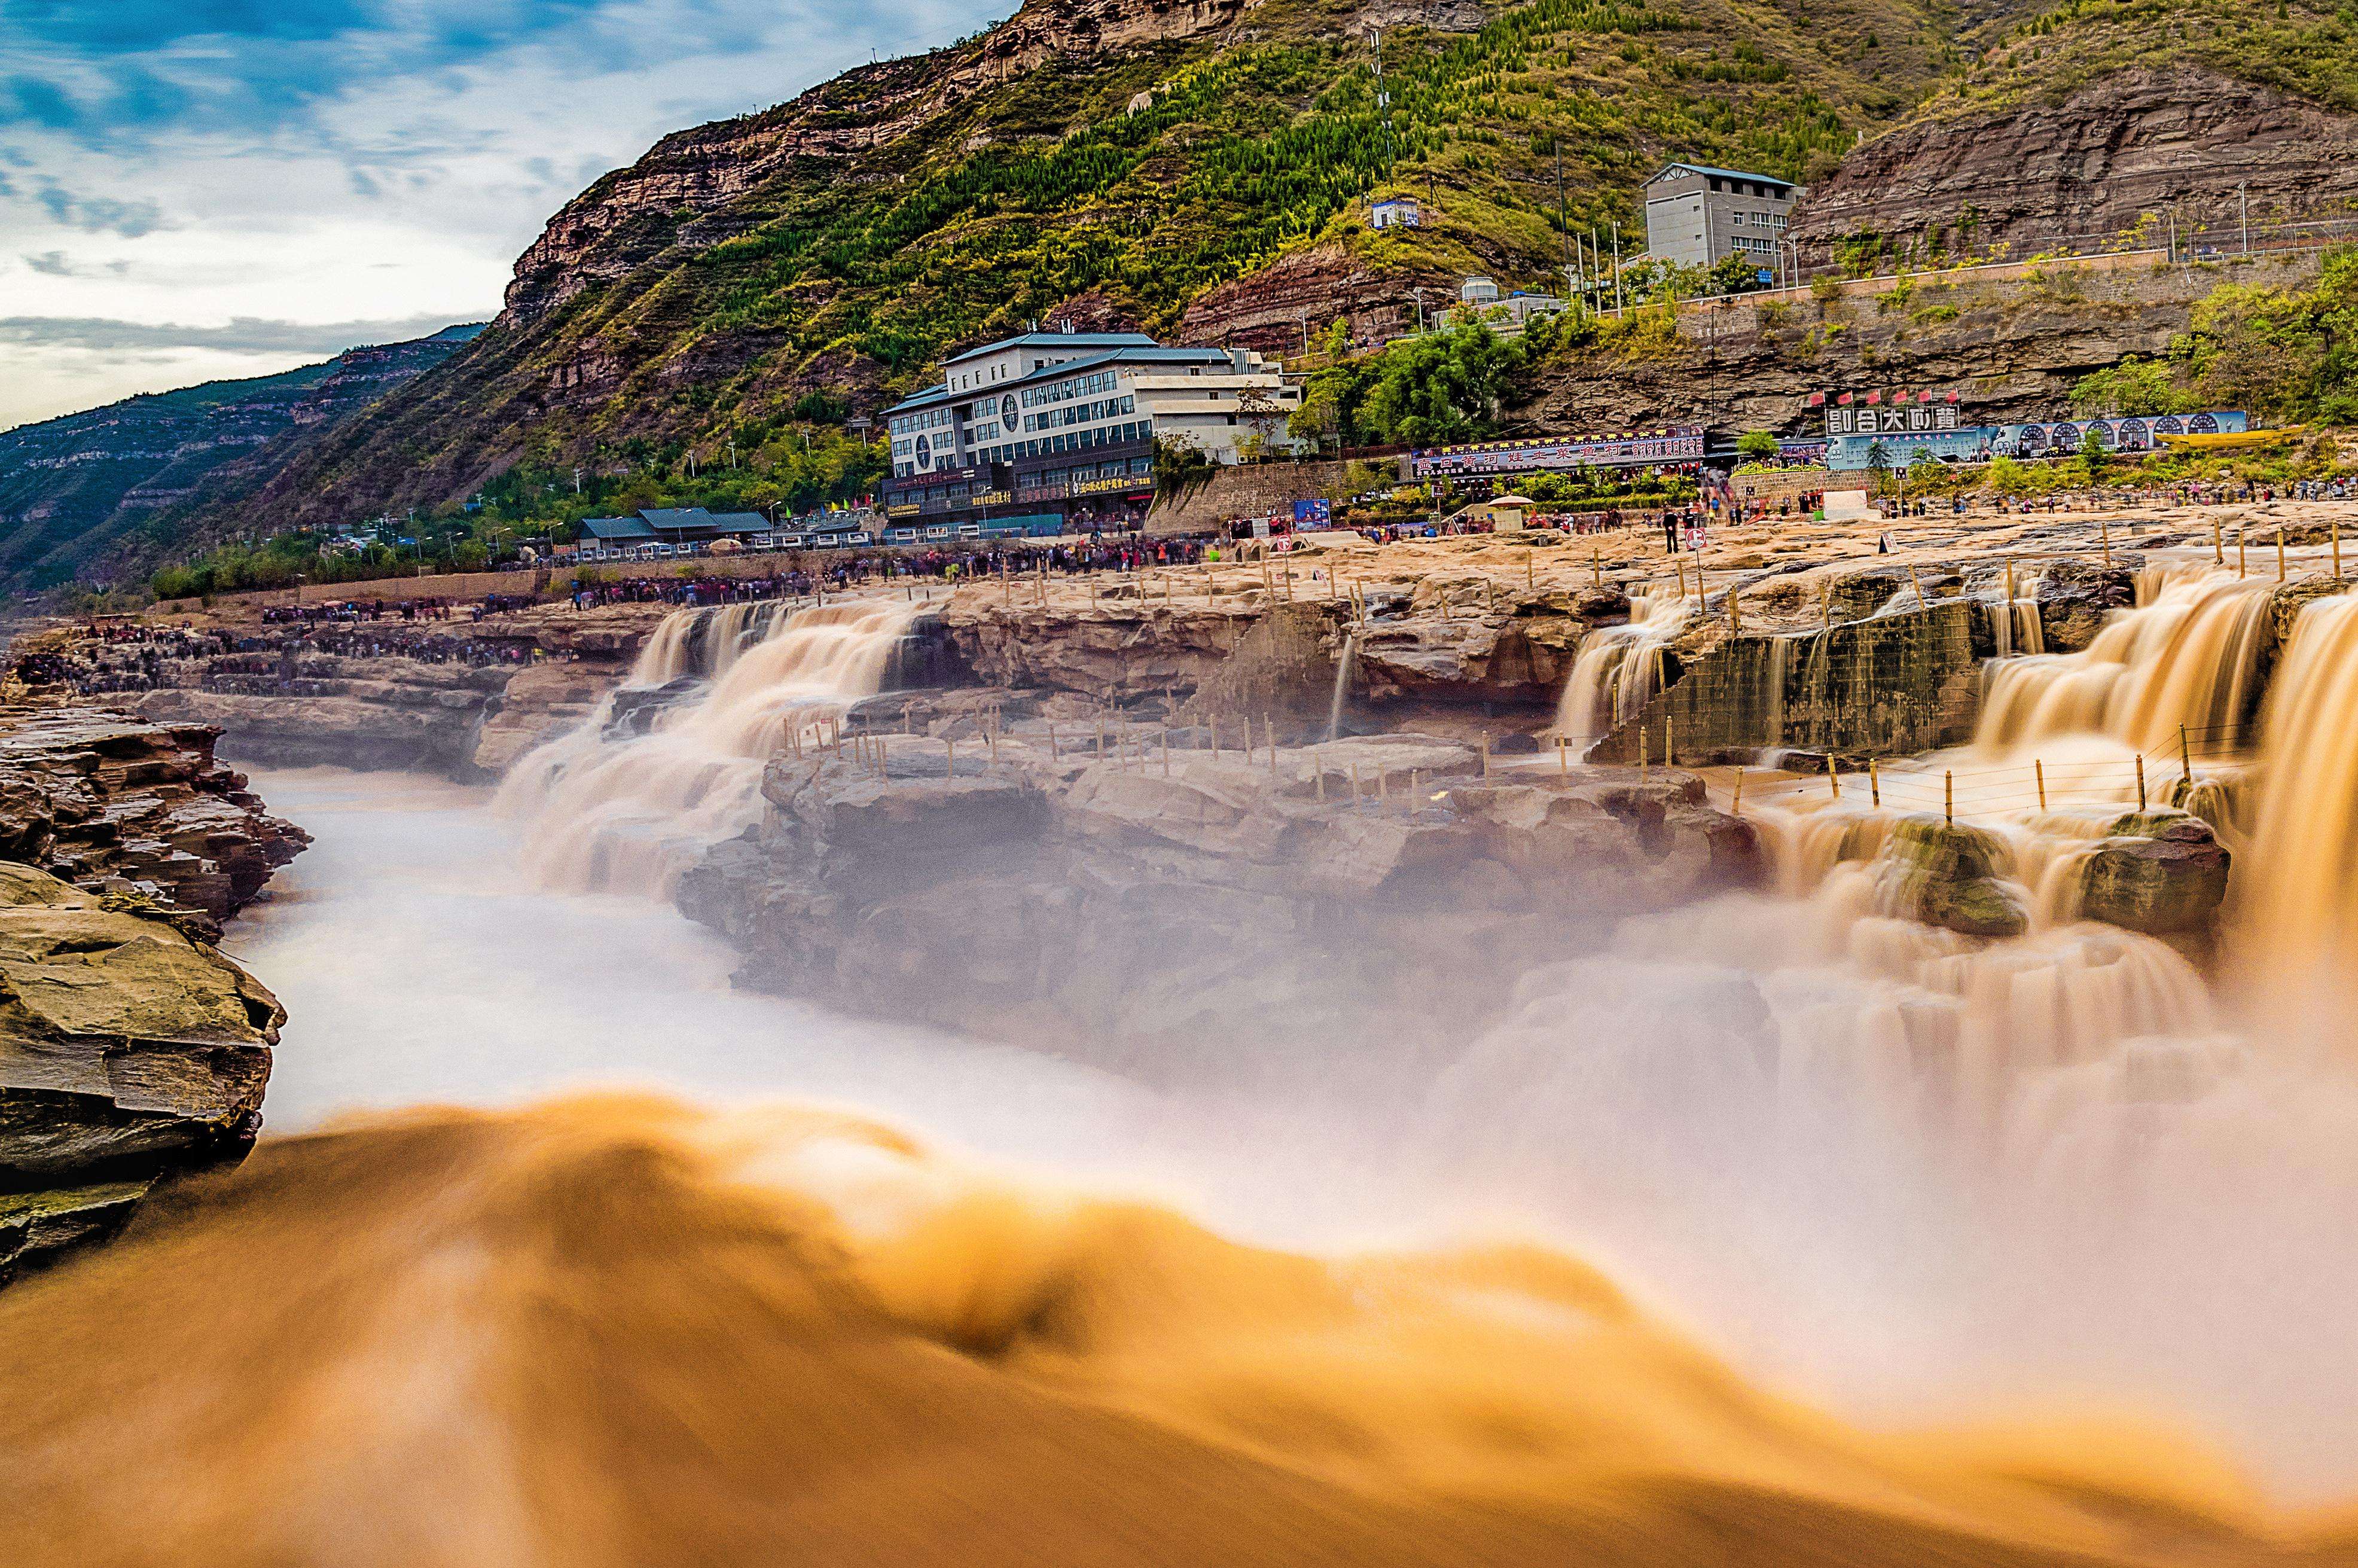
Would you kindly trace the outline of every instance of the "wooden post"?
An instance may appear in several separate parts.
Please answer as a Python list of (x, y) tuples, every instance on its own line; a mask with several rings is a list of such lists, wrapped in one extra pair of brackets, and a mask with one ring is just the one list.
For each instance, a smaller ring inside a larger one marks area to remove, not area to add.
[(2246, 526), (2239, 522), (2238, 541), (2238, 576), (2240, 580), (2246, 576)]
[(1841, 798), (1841, 786), (1835, 760), (1830, 752), (1826, 759), (1826, 769), (1832, 798), (1837, 801)]
[(1944, 771), (1944, 820), (1953, 825), (1953, 771)]
[(1412, 805), (1422, 801), (1421, 770), (1412, 768), (1411, 778), (1411, 800)]
[(2214, 516), (2212, 524), (2214, 550), (2214, 562), (2223, 567), (2223, 545), (2221, 524)]
[(2147, 784), (2141, 752), (2135, 755), (2135, 769), (2137, 791), (2138, 809), (2140, 813), (2146, 811), (2147, 804)]
[(1162, 757), (1163, 776), (1169, 777), (1172, 772), (1168, 724), (1162, 730)]
[(1830, 584), (1822, 581), (1821, 589), (1822, 610), (1822, 619), (1823, 629), (1831, 631), (1831, 603)]
[(1279, 766), (1278, 754), (1273, 733), (1273, 724), (1270, 717), (1264, 714), (1264, 740), (1269, 754), (1270, 773), (1273, 783), (1278, 777)]
[(1911, 561), (1909, 567), (1910, 580), (1920, 602), (1920, 607), (1929, 607), (1929, 600), (1925, 593), (1915, 566)]
[(997, 750), (998, 731), (994, 725), (987, 730), (987, 739), (990, 765), (995, 768), (999, 761)]
[(1665, 725), (1664, 762), (1666, 768), (1674, 767), (1676, 763), (1674, 735), (1674, 718), (1666, 715)]
[(1313, 758), (1315, 797), (1318, 802), (1323, 803), (1327, 799), (1324, 779), (1323, 759), (1314, 752)]
[(1526, 582), (1527, 591), (1533, 589), (1535, 586), (1533, 557), (1527, 548), (1526, 560)]
[(2010, 606), (2017, 596), (2015, 566), (2010, 557), (2006, 564), (2006, 599)]
[(1601, 555), (1599, 546), (1592, 545), (1592, 567), (1593, 585), (1601, 586), (1602, 579), (1601, 569)]
[(2182, 782), (2190, 785), (2192, 782), (2190, 764), (2190, 748), (2189, 744), (2188, 728), (2181, 724), (2180, 729)]
[(1870, 756), (1869, 767), (1870, 796), (1871, 806), (1879, 809), (1880, 804), (1878, 759)]
[(2285, 581), (2287, 577), (2284, 534), (2283, 524), (2279, 522), (2276, 535), (2276, 548), (2277, 569), (2277, 576), (2279, 582)]
[(1740, 621), (1738, 606), (1738, 589), (1734, 584), (1727, 590), (1726, 602), (1731, 636), (1740, 634)]
[(1641, 723), (1639, 727), (1639, 770), (1641, 782), (1648, 776), (1650, 760), (1650, 730)]
[(1480, 738), (1481, 775), (1487, 782), (1491, 774), (1491, 760), (1490, 739), (1487, 731), (1483, 731)]
[(1554, 739), (1559, 760), (1559, 771), (1560, 778), (1568, 779), (1568, 746), (1564, 737), (1559, 735)]
[(1734, 787), (1734, 796), (1731, 814), (1740, 817), (1744, 780), (1744, 769), (1739, 765), (1736, 771)]
[(874, 760), (876, 770), (881, 776), (888, 773), (886, 742), (884, 737), (879, 736), (874, 742)]
[(955, 778), (955, 741), (946, 736), (946, 777)]
[(2104, 564), (2109, 568), (2113, 563), (2112, 555), (2109, 543), (2109, 534), (2108, 520), (2100, 516), (2100, 537)]
[(2342, 576), (2341, 555), (2339, 541), (2338, 514), (2329, 520), (2331, 552), (2332, 576), (2338, 580)]
[(1106, 752), (1106, 726), (1102, 715), (1097, 722), (1096, 743), (1096, 756), (1098, 761), (1103, 761)]
[(2043, 762), (2034, 759), (2034, 768), (2039, 810), (2043, 813), (2047, 811), (2048, 807), (2043, 772)]

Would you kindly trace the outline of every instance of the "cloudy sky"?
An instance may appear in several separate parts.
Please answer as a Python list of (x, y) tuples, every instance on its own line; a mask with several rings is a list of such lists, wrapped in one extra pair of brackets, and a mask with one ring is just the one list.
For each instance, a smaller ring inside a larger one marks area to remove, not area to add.
[(362, 343), (413, 337), (496, 312), (512, 260), (557, 207), (602, 171), (630, 161), (665, 131), (775, 103), (854, 62), (946, 43), (1012, 9), (1011, 0), (0, 0), (0, 427), (211, 378), (270, 373)]

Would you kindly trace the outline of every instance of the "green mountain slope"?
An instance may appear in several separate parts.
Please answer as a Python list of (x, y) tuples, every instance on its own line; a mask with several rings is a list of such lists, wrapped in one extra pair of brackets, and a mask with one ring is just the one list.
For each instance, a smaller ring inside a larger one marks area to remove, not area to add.
[[(871, 409), (948, 349), (1062, 312), (1174, 332), (1192, 301), (1305, 247), (1329, 246), (1407, 287), (1480, 265), (1511, 285), (1545, 286), (1563, 262), (1564, 227), (1638, 226), (1636, 184), (1668, 157), (1693, 157), (1807, 178), (1917, 102), (1952, 58), (1942, 10), (1930, 0), (1541, 0), (1493, 12), (1444, 12), (1382, 34), (1380, 103), (1375, 45), (1361, 12), (1309, 0), (1154, 12), (1035, 2), (999, 28), (957, 48), (849, 73), (775, 111), (675, 136), (571, 203), (522, 262), (503, 318), (463, 354), (295, 464), (272, 489), (273, 510), (302, 521), (462, 494), (512, 462), (656, 462), (693, 443), (709, 455), (815, 386), (848, 391)], [(1390, 192), (1415, 193), (1434, 210), (1429, 227), (1401, 238), (1365, 231), (1366, 201)]]

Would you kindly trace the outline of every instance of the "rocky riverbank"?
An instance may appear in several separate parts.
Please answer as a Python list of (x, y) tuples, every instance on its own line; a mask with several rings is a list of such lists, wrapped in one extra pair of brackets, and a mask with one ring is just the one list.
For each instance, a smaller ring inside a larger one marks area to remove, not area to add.
[(0, 1282), (119, 1227), (158, 1180), (241, 1156), (254, 1139), (282, 1010), (265, 989), (213, 946), (222, 920), (247, 905), (308, 840), (299, 828), (267, 815), (241, 775), (213, 760), (215, 731), (203, 726), (163, 725), (109, 711), (63, 708), (0, 713)]

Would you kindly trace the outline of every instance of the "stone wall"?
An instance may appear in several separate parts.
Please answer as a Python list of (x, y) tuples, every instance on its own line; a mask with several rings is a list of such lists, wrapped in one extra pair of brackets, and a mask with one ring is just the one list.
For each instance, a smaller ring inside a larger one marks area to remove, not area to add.
[(1148, 533), (1178, 534), (1207, 531), (1232, 518), (1267, 515), (1291, 507), (1291, 502), (1334, 494), (1347, 483), (1345, 464), (1339, 460), (1308, 460), (1298, 461), (1238, 465), (1218, 468), (1203, 486), (1174, 500), (1159, 495), (1145, 523)]
[(1920, 610), (1845, 622), (1818, 633), (1779, 636), (1736, 635), (1682, 663), (1670, 687), (1588, 752), (1591, 761), (1635, 762), (1643, 749), (1659, 762), (1668, 735), (1680, 760), (1710, 760), (1723, 753), (1786, 747), (1856, 757), (1909, 754), (1969, 740), (1977, 713), (1979, 666), (1974, 644), (1974, 605), (1952, 599)]

